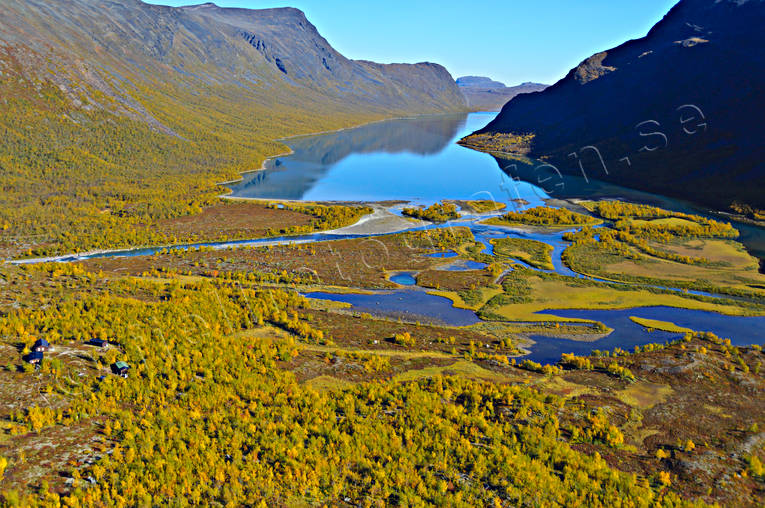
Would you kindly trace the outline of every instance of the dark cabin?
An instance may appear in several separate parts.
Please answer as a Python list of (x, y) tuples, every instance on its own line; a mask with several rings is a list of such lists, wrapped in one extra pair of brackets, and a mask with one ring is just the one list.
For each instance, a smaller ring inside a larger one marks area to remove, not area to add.
[(39, 339), (33, 344), (32, 348), (32, 352), (46, 352), (50, 350), (51, 346), (49, 342), (47, 340), (43, 339)]
[(88, 345), (92, 345), (104, 349), (108, 347), (109, 343), (105, 340), (96, 338), (93, 338), (88, 341)]
[(42, 362), (45, 354), (41, 351), (33, 351), (26, 356), (26, 360), (29, 364), (36, 365), (40, 365)]
[(111, 368), (113, 373), (122, 377), (127, 378), (128, 376), (128, 372), (130, 368), (126, 362), (122, 361), (119, 361), (112, 364)]

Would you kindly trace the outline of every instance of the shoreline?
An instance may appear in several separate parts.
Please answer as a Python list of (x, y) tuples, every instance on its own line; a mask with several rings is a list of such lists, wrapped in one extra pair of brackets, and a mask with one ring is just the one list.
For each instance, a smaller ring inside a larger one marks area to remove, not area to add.
[[(759, 228), (765, 230), (765, 221), (761, 221), (755, 220), (738, 213), (708, 207), (707, 205), (690, 201), (686, 198), (680, 197), (675, 197), (659, 194), (654, 194), (658, 197), (673, 200), (689, 206), (695, 210), (690, 213), (712, 215), (718, 220), (727, 220), (734, 224), (739, 224)], [(483, 147), (479, 145), (463, 142), (464, 138), (455, 142), (459, 145), (475, 151), (503, 158), (519, 160), (525, 163), (531, 163), (536, 160), (528, 155), (521, 152), (494, 150)], [(564, 200), (576, 205), (578, 201), (616, 200), (641, 204), (644, 202), (634, 199), (619, 197), (615, 197), (591, 199), (580, 197), (571, 197), (567, 198), (552, 198)], [(639, 189), (633, 188), (627, 188), (628, 190), (651, 194), (653, 193)], [(602, 183), (613, 185), (620, 185), (612, 182), (604, 182)]]

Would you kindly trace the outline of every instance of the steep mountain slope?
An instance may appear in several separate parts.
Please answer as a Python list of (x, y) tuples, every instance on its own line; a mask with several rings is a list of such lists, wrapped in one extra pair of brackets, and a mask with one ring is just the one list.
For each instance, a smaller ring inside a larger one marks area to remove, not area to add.
[(589, 57), (555, 85), (540, 93), (517, 97), (507, 104), (495, 120), (463, 143), (479, 148), (522, 152), (555, 165), (563, 173), (576, 174), (723, 208), (738, 200), (760, 208), (765, 207), (765, 155), (760, 118), (765, 110), (765, 54), (761, 51), (765, 44), (765, 3), (761, 0), (681, 0), (645, 37)]
[(331, 47), (299, 10), (290, 8), (258, 10), (220, 8), (212, 4), (175, 8), (144, 4), (138, 0), (117, 2), (93, 0), (67, 0), (56, 5), (44, 0), (9, 0), (3, 4), (4, 13), (0, 21), (0, 41), (19, 62), (27, 73), (41, 77), (52, 71), (57, 84), (88, 85), (134, 105), (140, 98), (126, 96), (126, 81), (153, 82), (159, 77), (163, 81), (198, 87), (238, 86), (243, 95), (257, 95), (271, 85), (298, 87), (295, 94), (300, 95), (303, 88), (317, 92), (325, 98), (370, 109), (427, 112), (451, 111), (464, 108), (464, 100), (445, 69), (436, 64), (386, 65), (348, 60)]
[(465, 97), (469, 107), (473, 110), (480, 111), (499, 111), (503, 105), (516, 96), (520, 94), (541, 91), (548, 87), (548, 85), (530, 82), (526, 82), (516, 86), (508, 87), (502, 83), (493, 80), (487, 77), (471, 76), (466, 76), (457, 78), (456, 82)]
[(331, 47), (299, 10), (290, 8), (258, 10), (238, 9), (223, 9), (209, 3), (201, 5), (183, 8), (183, 12), (195, 14), (234, 27), (237, 35), (245, 40), (260, 53), (267, 62), (275, 65), (285, 78), (342, 100), (387, 107), (410, 108), (415, 111), (445, 111), (462, 108), (463, 104), (454, 87), (448, 82), (450, 75), (442, 66), (430, 63), (414, 64), (394, 64), (384, 65), (366, 61), (353, 61), (346, 58)]
[(150, 234), (153, 220), (192, 213), (212, 202), (222, 190), (214, 183), (235, 178), (240, 171), (259, 167), (263, 158), (287, 149), (274, 138), (338, 128), (394, 116), (464, 111), (468, 107), (454, 80), (444, 68), (432, 63), (384, 65), (347, 59), (335, 51), (298, 9), (259, 10), (225, 9), (209, 4), (179, 8), (149, 5), (137, 0), (3, 0), (0, 18), (0, 190), (0, 252), (55, 252), (165, 241)]

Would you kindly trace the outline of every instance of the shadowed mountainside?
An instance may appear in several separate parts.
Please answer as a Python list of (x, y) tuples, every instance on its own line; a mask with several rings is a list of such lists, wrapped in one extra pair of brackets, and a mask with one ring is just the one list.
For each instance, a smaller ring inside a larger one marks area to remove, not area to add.
[(516, 96), (521, 94), (541, 91), (549, 86), (539, 83), (527, 82), (516, 86), (508, 87), (500, 82), (494, 81), (487, 77), (471, 76), (466, 76), (457, 78), (456, 82), (465, 97), (469, 107), (473, 110), (478, 111), (499, 111), (503, 105)]
[(682, 0), (643, 38), (627, 42), (618, 47), (592, 56), (568, 73), (566, 77), (543, 92), (516, 97), (503, 108), (496, 120), (461, 142), (478, 149), (522, 153), (555, 165), (563, 174), (582, 175), (652, 192), (681, 198), (722, 209), (737, 201), (765, 208), (765, 150), (760, 119), (765, 108), (763, 93), (765, 32), (761, 28), (765, 19), (765, 2), (758, 0)]

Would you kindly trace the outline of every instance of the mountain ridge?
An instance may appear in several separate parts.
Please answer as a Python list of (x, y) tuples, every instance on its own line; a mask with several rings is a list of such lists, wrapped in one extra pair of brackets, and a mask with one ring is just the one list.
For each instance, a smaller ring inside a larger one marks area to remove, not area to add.
[(503, 105), (516, 96), (525, 93), (531, 93), (544, 90), (549, 85), (531, 82), (526, 82), (513, 86), (509, 87), (502, 83), (483, 76), (462, 76), (455, 80), (471, 109), (479, 111), (499, 111)]
[[(185, 86), (221, 86), (238, 84), (245, 95), (266, 83), (278, 83), (313, 90), (333, 101), (342, 100), (349, 104), (380, 111), (389, 110), (427, 113), (465, 110), (464, 100), (445, 69), (437, 64), (398, 64), (394, 66), (349, 60), (335, 50), (298, 9), (280, 8), (257, 10), (219, 7), (211, 3), (177, 8), (148, 4), (135, 0), (120, 3), (91, 0), (70, 0), (66, 9), (53, 9), (45, 2), (38, 0), (8, 0), (4, 22), (0, 19), (0, 44), (15, 56), (30, 76), (52, 78), (59, 87), (71, 88), (67, 80), (93, 87), (115, 98), (126, 100), (134, 107), (138, 101), (131, 100), (107, 83), (104, 74), (129, 75), (132, 80), (153, 82), (152, 71), (161, 71), (165, 80), (179, 81)], [(58, 60), (62, 65), (52, 66), (50, 60)]]

